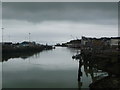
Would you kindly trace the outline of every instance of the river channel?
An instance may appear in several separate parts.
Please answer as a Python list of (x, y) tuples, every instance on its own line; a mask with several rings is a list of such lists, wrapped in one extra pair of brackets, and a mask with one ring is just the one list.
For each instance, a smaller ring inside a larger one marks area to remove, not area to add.
[[(43, 51), (39, 53), (35, 54), (31, 56), (15, 58), (10, 58), (6, 61), (4, 61), (2, 66), (3, 68), (2, 74), (3, 88), (89, 88), (89, 85), (95, 80), (100, 78), (100, 76), (104, 76), (108, 74), (100, 70), (92, 69), (86, 65), (80, 65), (78, 60), (73, 60), (72, 57), (74, 55), (79, 51), (76, 49), (69, 48), (65, 47), (56, 47), (56, 49)], [(78, 79), (79, 77), (80, 81), (78, 83)]]

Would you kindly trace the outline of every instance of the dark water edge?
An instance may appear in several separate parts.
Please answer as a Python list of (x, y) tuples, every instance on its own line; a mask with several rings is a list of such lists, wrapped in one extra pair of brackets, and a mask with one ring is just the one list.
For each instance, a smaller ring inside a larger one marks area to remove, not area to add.
[(28, 57), (43, 51), (44, 50), (50, 50), (54, 49), (53, 46), (43, 45), (39, 46), (35, 45), (37, 46), (33, 46), (21, 47), (18, 48), (13, 46), (3, 46), (2, 51), (2, 61), (6, 61), (11, 58), (24, 58), (22, 59), (28, 58)]
[(2, 59), (3, 63), (5, 61), (7, 61), (12, 58), (21, 58), (25, 59), (35, 54), (38, 54), (34, 52), (29, 52), (27, 53), (4, 53)]

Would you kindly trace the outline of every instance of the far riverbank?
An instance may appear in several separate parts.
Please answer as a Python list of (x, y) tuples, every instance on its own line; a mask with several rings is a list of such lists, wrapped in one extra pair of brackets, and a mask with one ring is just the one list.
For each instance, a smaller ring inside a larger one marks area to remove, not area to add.
[(2, 59), (5, 60), (9, 59), (11, 57), (15, 57), (13, 58), (18, 57), (19, 57), (23, 56), (27, 54), (32, 55), (36, 53), (40, 52), (44, 50), (49, 50), (53, 49), (53, 46), (51, 45), (43, 45), (30, 42), (25, 42), (21, 43), (17, 44), (19, 43), (15, 44), (17, 43), (6, 43), (2, 44)]

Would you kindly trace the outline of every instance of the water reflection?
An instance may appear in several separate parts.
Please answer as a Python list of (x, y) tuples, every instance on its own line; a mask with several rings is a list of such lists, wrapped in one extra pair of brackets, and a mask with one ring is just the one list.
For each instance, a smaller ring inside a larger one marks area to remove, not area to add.
[(78, 81), (80, 82), (82, 75), (81, 66), (82, 68), (82, 62), (83, 61), (79, 60), (79, 64), (78, 75)]
[[(37, 57), (35, 58), (39, 57), (39, 56), (41, 52), (26, 52), (28, 53), (24, 52), (20, 53), (16, 52), (18, 53), (3, 53), (2, 57), (2, 61), (7, 61), (11, 59), (12, 58), (22, 58), (24, 60), (30, 57)], [(45, 52), (46, 51), (47, 53), (48, 50), (43, 51)]]
[(80, 55), (79, 60), (78, 58), (75, 60), (78, 60), (78, 64), (79, 65), (78, 70), (78, 88), (80, 89), (84, 87), (83, 84), (85, 83), (83, 79), (85, 76), (89, 78), (91, 77), (91, 81), (89, 83), (88, 88), (90, 84), (96, 81), (108, 76), (108, 73), (103, 71), (96, 68), (93, 62), (92, 58), (88, 58), (90, 59), (87, 58), (87, 59), (83, 57), (81, 56)]
[(82, 68), (82, 60), (79, 60), (79, 64), (78, 73), (78, 88), (81, 88), (82, 84), (81, 79), (83, 74), (82, 73), (81, 66)]
[(24, 60), (23, 58), (12, 58), (7, 60), (7, 62), (3, 62), (3, 87), (6, 88), (78, 88), (77, 81), (77, 62), (73, 61), (71, 57), (74, 53), (75, 52), (71, 52), (68, 48), (62, 48), (60, 47), (53, 50), (45, 51), (44, 51), (34, 55), (30, 56)]

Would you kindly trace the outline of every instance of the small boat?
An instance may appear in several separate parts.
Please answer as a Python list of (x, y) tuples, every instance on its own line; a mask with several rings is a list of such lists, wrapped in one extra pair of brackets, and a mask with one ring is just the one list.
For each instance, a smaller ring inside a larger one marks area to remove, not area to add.
[(73, 55), (72, 58), (75, 59), (80, 59), (81, 55), (79, 54), (75, 55)]

